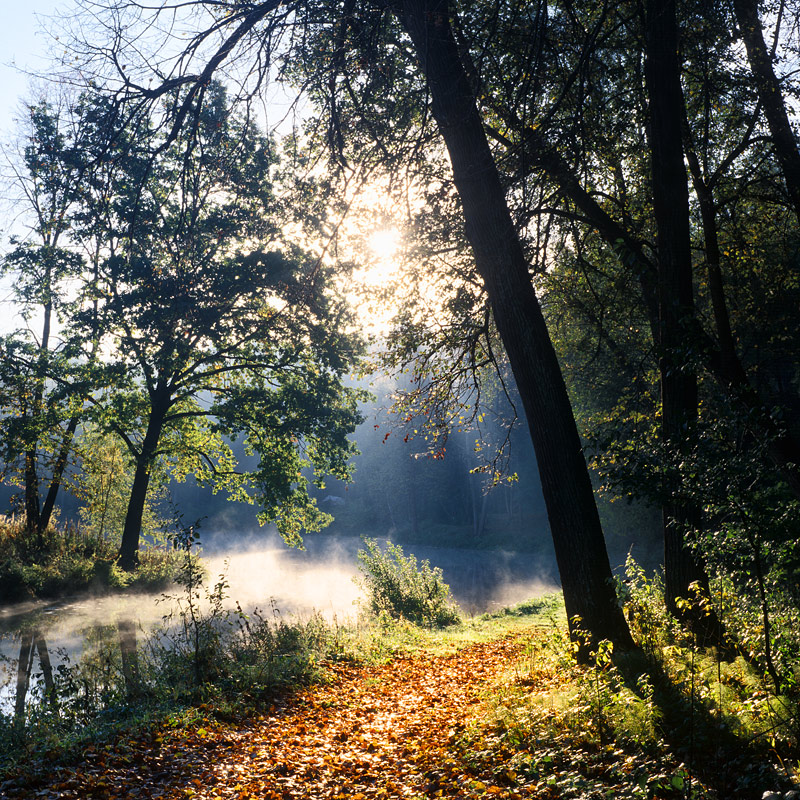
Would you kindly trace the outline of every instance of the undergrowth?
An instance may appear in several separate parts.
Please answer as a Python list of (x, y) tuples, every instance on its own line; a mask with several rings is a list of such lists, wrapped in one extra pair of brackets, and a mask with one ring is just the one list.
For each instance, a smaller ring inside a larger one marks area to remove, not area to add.
[(0, 516), (0, 603), (12, 603), (35, 598), (53, 598), (90, 591), (95, 592), (126, 589), (145, 591), (161, 589), (174, 582), (179, 574), (182, 562), (182, 555), (169, 547), (142, 548), (138, 567), (134, 573), (126, 573), (117, 566), (118, 543), (109, 537), (98, 535), (71, 525), (61, 526), (50, 525), (41, 537), (31, 535), (27, 532), (22, 518)]
[[(80, 663), (74, 663), (62, 652), (49, 679), (42, 668), (32, 671), (28, 702), (22, 715), (0, 714), (0, 770), (40, 759), (80, 759), (86, 743), (106, 739), (141, 726), (182, 726), (197, 707), (225, 719), (256, 714), (283, 694), (303, 685), (328, 680), (336, 663), (378, 664), (402, 654), (423, 650), (432, 654), (449, 654), (472, 642), (485, 641), (529, 625), (533, 616), (557, 614), (558, 598), (536, 601), (506, 612), (462, 622), (442, 630), (417, 625), (384, 613), (345, 620), (327, 620), (316, 613), (305, 618), (284, 619), (275, 605), (246, 612), (237, 604), (228, 602), (228, 586), (224, 574), (207, 587), (196, 561), (190, 558), (184, 564), (181, 590), (167, 598), (172, 609), (157, 630), (147, 632), (123, 622), (96, 630), (86, 642)], [(16, 661), (7, 662), (7, 672), (16, 672)]]
[(368, 610), (375, 615), (385, 615), (398, 620), (407, 620), (420, 626), (442, 628), (459, 622), (460, 614), (451, 594), (449, 586), (444, 582), (441, 569), (430, 565), (426, 559), (418, 563), (414, 554), (405, 555), (401, 546), (387, 542), (383, 551), (375, 539), (364, 539), (365, 548), (358, 551), (358, 559), (363, 578), (359, 582), (365, 593)]
[[(759, 654), (758, 609), (748, 610), (742, 598), (735, 600), (718, 584), (713, 589), (729, 603), (720, 605), (723, 621), (737, 636), (725, 653), (703, 649), (665, 610), (660, 578), (649, 578), (630, 559), (623, 603), (640, 651), (615, 654), (610, 642), (601, 642), (589, 667), (578, 666), (564, 626), (533, 630), (523, 659), (514, 665), (507, 684), (488, 700), (485, 717), (456, 742), (459, 752), (479, 771), (490, 767), (498, 780), (536, 792), (537, 797), (584, 798), (759, 798), (772, 791), (778, 797), (798, 788), (797, 772), (800, 755), (798, 694), (789, 680), (777, 692)], [(792, 616), (777, 618), (786, 662), (799, 633)]]
[[(43, 756), (79, 759), (86, 741), (112, 736), (136, 726), (190, 726), (198, 710), (224, 719), (255, 714), (295, 686), (328, 680), (343, 660), (360, 664), (384, 662), (404, 653), (450, 654), (465, 645), (521, 631), (527, 639), (523, 657), (510, 667), (505, 681), (493, 689), (471, 727), (454, 732), (450, 746), (473, 774), (509, 797), (687, 799), (759, 798), (766, 792), (784, 793), (795, 787), (800, 752), (798, 695), (789, 677), (777, 689), (759, 653), (758, 609), (748, 609), (745, 599), (733, 597), (724, 584), (712, 584), (723, 623), (737, 636), (723, 652), (704, 649), (665, 611), (661, 584), (630, 561), (622, 598), (639, 650), (616, 654), (608, 641), (596, 647), (590, 667), (576, 664), (560, 597), (547, 597), (440, 629), (381, 612), (352, 620), (284, 619), (275, 607), (247, 613), (226, 601), (228, 589), (224, 576), (206, 588), (192, 560), (184, 563), (183, 586), (162, 629), (148, 634), (120, 624), (97, 636), (80, 664), (61, 663), (49, 687), (41, 672), (35, 677), (37, 702), (19, 720), (7, 715), (0, 720), (1, 756), (6, 766)], [(775, 617), (776, 665), (788, 676), (798, 629), (791, 615)]]

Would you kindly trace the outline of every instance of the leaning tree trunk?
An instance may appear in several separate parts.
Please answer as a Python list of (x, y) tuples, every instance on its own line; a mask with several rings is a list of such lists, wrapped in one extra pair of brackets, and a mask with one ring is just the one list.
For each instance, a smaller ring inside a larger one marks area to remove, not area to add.
[[(683, 157), (681, 126), (683, 104), (677, 46), (677, 27), (674, 0), (649, 0), (646, 9), (646, 83), (650, 109), (650, 138), (652, 165), (654, 214), (657, 228), (660, 374), (662, 410), (661, 434), (663, 442), (675, 453), (682, 453), (689, 445), (688, 438), (697, 421), (698, 409), (697, 374), (691, 361), (692, 343), (699, 343), (694, 304), (690, 236), (688, 184)], [(690, 597), (690, 584), (697, 583), (707, 589), (706, 573), (685, 543), (685, 532), (699, 526), (701, 512), (694, 502), (677, 499), (663, 504), (665, 598), (668, 610), (685, 619), (677, 600)], [(718, 624), (714, 618), (694, 617), (694, 622), (703, 626), (705, 634), (712, 636)]]
[(773, 69), (772, 57), (766, 45), (758, 12), (757, 0), (734, 0), (734, 10), (741, 35), (744, 41), (758, 96), (763, 107), (775, 149), (784, 177), (789, 198), (796, 214), (800, 220), (800, 154), (783, 99), (780, 83)]
[(609, 639), (621, 646), (631, 646), (630, 634), (616, 598), (609, 561), (586, 464), (563, 378), (532, 283), (522, 246), (512, 220), (498, 174), (450, 26), (448, 0), (406, 0), (399, 5), (398, 14), (411, 39), (431, 94), (433, 113), (449, 153), (455, 184), (462, 203), (466, 230), (525, 409), (537, 457), (572, 636), (577, 637), (576, 616), (593, 641)]
[(79, 416), (73, 416), (69, 422), (62, 438), (60, 448), (54, 466), (47, 493), (43, 502), (38, 524), (43, 534), (49, 525), (55, 506), (55, 502), (57, 498), (68, 462), (73, 440), (79, 421)]

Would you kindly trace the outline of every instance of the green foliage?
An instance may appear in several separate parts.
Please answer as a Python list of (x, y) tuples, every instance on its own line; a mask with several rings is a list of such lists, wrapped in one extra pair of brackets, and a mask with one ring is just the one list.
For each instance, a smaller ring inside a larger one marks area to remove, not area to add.
[[(343, 377), (359, 358), (360, 341), (353, 332), (347, 307), (333, 286), (331, 268), (283, 237), (284, 215), (272, 181), (276, 160), (274, 144), (246, 117), (231, 113), (224, 87), (213, 82), (198, 109), (189, 152), (184, 137), (168, 145), (153, 119), (142, 117), (135, 137), (129, 129), (119, 132), (125, 143), (116, 172), (108, 179), (108, 214), (94, 221), (109, 238), (120, 236), (117, 246), (98, 262), (96, 280), (99, 303), (73, 316), (74, 327), (85, 331), (98, 324), (101, 346), (112, 355), (94, 368), (88, 400), (96, 428), (119, 437), (139, 476), (130, 495), (122, 546), (124, 562), (135, 560), (137, 526), (147, 482), (157, 470), (181, 482), (191, 474), (199, 483), (260, 506), (262, 522), (273, 521), (288, 540), (298, 545), (303, 530), (317, 530), (329, 521), (309, 496), (308, 486), (328, 473), (347, 481), (355, 446), (347, 437), (360, 419), (356, 405), (365, 393), (343, 386)], [(242, 439), (248, 465), (239, 464), (227, 439)], [(103, 111), (103, 100), (90, 97), (89, 107)]]
[[(80, 457), (80, 469), (72, 479), (72, 491), (81, 502), (80, 514), (81, 528), (93, 537), (109, 540), (111, 546), (119, 548), (121, 537), (130, 496), (134, 469), (129, 453), (120, 439), (95, 428), (90, 427), (76, 437), (75, 448)], [(142, 519), (142, 533), (149, 542), (163, 544), (165, 522), (158, 513), (157, 506), (167, 478), (157, 462), (153, 467)]]
[(99, 536), (94, 531), (72, 526), (51, 525), (44, 533), (44, 538), (31, 534), (20, 518), (0, 517), (0, 602), (11, 603), (35, 597), (50, 598), (79, 594), (83, 592), (104, 592), (116, 589), (148, 590), (161, 589), (173, 583), (178, 575), (180, 564), (179, 552), (164, 548), (148, 548), (143, 552), (138, 569), (132, 574), (125, 573), (115, 563), (118, 545), (113, 540)]
[(526, 617), (543, 614), (553, 615), (563, 610), (563, 599), (560, 594), (550, 594), (524, 601), (514, 606), (506, 607), (494, 612), (488, 613), (484, 616), (488, 619), (508, 617)]
[[(495, 774), (536, 781), (558, 797), (673, 798), (750, 797), (766, 786), (790, 789), (790, 774), (799, 754), (796, 697), (771, 691), (769, 680), (748, 653), (722, 660), (718, 652), (698, 650), (693, 639), (666, 612), (659, 578), (649, 578), (631, 559), (623, 598), (631, 630), (645, 653), (614, 653), (609, 642), (600, 642), (588, 666), (579, 666), (572, 657), (575, 644), (566, 637), (564, 626), (533, 630), (525, 654), (510, 670), (510, 681), (492, 694), (484, 719), (457, 739), (458, 750), (480, 770), (490, 767)], [(726, 602), (746, 606), (746, 600), (730, 595)], [(734, 621), (728, 608), (722, 620), (731, 626)]]
[[(337, 655), (336, 632), (316, 613), (306, 620), (289, 622), (281, 619), (274, 608), (269, 616), (256, 609), (247, 615), (239, 606), (229, 610), (221, 605), (225, 587), (221, 580), (205, 597), (205, 610), (191, 617), (185, 607), (178, 612), (177, 626), (165, 628), (150, 656), (153, 660), (152, 691), (172, 701), (195, 701), (219, 698), (247, 697), (251, 702), (273, 695), (279, 687), (306, 684), (319, 678), (324, 663)], [(166, 622), (175, 622), (174, 616)]]
[(366, 593), (369, 612), (379, 616), (384, 614), (395, 619), (406, 619), (419, 625), (441, 627), (458, 623), (460, 616), (452, 598), (449, 587), (443, 582), (441, 568), (431, 568), (429, 561), (424, 560), (418, 564), (416, 557), (412, 554), (405, 556), (401, 547), (388, 542), (384, 552), (375, 539), (364, 539), (365, 548), (358, 551), (359, 566), (363, 576), (359, 581)]
[[(687, 690), (693, 713), (724, 719), (725, 730), (732, 730), (744, 741), (765, 737), (783, 753), (800, 752), (800, 696), (796, 672), (800, 649), (800, 619), (791, 603), (773, 608), (770, 630), (765, 630), (761, 599), (757, 591), (738, 592), (727, 576), (712, 580), (710, 598), (697, 597), (685, 602), (712, 603), (728, 633), (727, 655), (713, 649), (706, 652), (698, 649), (691, 633), (684, 630), (666, 610), (660, 576), (647, 577), (642, 569), (629, 557), (626, 583), (622, 597), (634, 636), (652, 665), (657, 665), (666, 680)], [(776, 684), (767, 655), (771, 648), (773, 661), (780, 666), (783, 679)], [(713, 731), (706, 734), (713, 739)]]
[[(279, 174), (275, 144), (245, 115), (232, 114), (224, 88), (214, 81), (192, 115), (197, 127), (169, 144), (156, 116), (137, 112), (122, 126), (107, 98), (92, 88), (66, 106), (34, 105), (17, 174), (35, 217), (30, 240), (15, 240), (0, 265), (3, 275), (13, 275), (16, 309), (30, 324), (0, 340), (0, 477), (22, 488), (29, 527), (46, 527), (52, 504), (42, 490), (66, 485), (67, 464), (74, 468), (75, 431), (89, 424), (77, 477), (72, 483), (83, 499), (83, 523), (98, 537), (123, 534), (124, 566), (134, 565), (139, 529), (150, 536), (158, 525), (147, 505), (147, 485), (193, 475), (198, 482), (260, 506), (262, 521), (273, 521), (291, 543), (299, 544), (303, 530), (318, 530), (331, 519), (315, 506), (307, 488), (330, 474), (347, 481), (355, 445), (347, 436), (360, 419), (356, 405), (366, 394), (343, 386), (343, 377), (355, 364), (362, 348), (345, 303), (334, 288), (332, 265), (286, 238), (288, 220), (303, 216), (280, 197), (273, 183)], [(228, 440), (242, 438), (249, 467), (238, 464)], [(305, 227), (325, 227), (324, 215)]]
[(60, 112), (45, 101), (30, 107), (22, 139), (26, 144), (13, 167), (17, 188), (25, 199), (22, 212), (27, 214), (29, 232), (25, 238), (11, 237), (11, 248), (0, 260), (0, 275), (8, 281), (17, 317), (0, 341), (0, 479), (21, 489), (28, 527), (44, 537), (71, 453), (73, 434), (84, 409), (76, 383), (87, 363), (91, 362), (93, 335), (74, 331), (68, 322), (86, 299), (86, 283), (81, 277), (86, 266), (84, 257), (68, 242), (72, 210), (78, 197), (82, 170), (80, 135), (74, 128), (66, 132), (69, 125)]

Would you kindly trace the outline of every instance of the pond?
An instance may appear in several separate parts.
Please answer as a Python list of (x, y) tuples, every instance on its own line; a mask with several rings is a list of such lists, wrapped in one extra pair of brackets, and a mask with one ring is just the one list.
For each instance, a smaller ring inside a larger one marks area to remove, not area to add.
[[(164, 593), (89, 597), (52, 603), (27, 603), (0, 609), (0, 712), (23, 714), (25, 700), (40, 699), (65, 667), (89, 659), (113, 658), (108, 648), (114, 649), (123, 670), (136, 662), (136, 651), (148, 637), (158, 637), (174, 621), (185, 602), (185, 592), (179, 586)], [(213, 585), (225, 576), (224, 606), (233, 609), (237, 604), (249, 614), (255, 609), (274, 618), (307, 618), (316, 613), (331, 621), (345, 622), (356, 618), (361, 591), (354, 580), (359, 574), (356, 555), (362, 541), (354, 537), (308, 539), (306, 551), (289, 550), (279, 540), (254, 537), (249, 547), (234, 549), (221, 536), (212, 539), (216, 549), (206, 548), (203, 555), (208, 571), (208, 584)], [(557, 588), (552, 569), (533, 554), (414, 546), (404, 549), (440, 568), (464, 614), (471, 615), (513, 604)]]

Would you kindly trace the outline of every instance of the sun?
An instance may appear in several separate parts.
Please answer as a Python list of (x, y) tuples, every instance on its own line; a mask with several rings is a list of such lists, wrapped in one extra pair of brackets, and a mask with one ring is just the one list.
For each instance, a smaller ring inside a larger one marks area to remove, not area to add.
[(365, 242), (368, 259), (363, 265), (361, 281), (365, 286), (376, 287), (384, 286), (391, 282), (397, 275), (397, 261), (400, 254), (402, 242), (402, 235), (400, 230), (394, 227), (384, 227), (373, 232), (366, 237)]
[(385, 262), (391, 261), (397, 253), (400, 247), (402, 234), (396, 227), (388, 227), (377, 230), (370, 235), (367, 240), (367, 245), (372, 254), (378, 261)]

